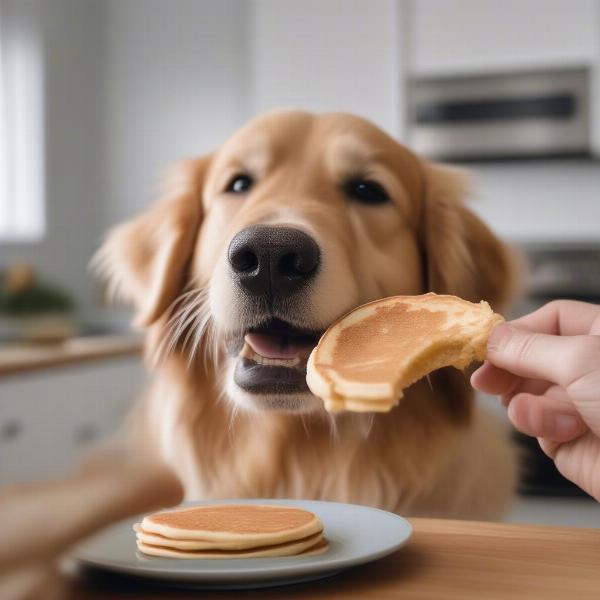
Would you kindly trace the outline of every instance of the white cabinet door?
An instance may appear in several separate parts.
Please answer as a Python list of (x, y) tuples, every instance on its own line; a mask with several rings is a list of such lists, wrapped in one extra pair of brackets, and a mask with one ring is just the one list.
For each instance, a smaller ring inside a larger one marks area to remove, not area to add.
[(0, 484), (21, 481), (29, 481), (57, 476), (75, 465), (80, 451), (87, 444), (115, 430), (135, 399), (141, 392), (145, 377), (141, 361), (136, 358), (100, 361), (91, 364), (0, 379)]
[(523, 68), (553, 67), (577, 64), (589, 64), (599, 59), (600, 15), (600, 1), (593, 0), (410, 0), (413, 26), (413, 54), (410, 68), (418, 75), (437, 75)]
[(369, 118), (395, 136), (401, 135), (403, 130), (402, 49), (399, 31), (403, 5), (395, 0), (255, 0), (250, 4), (251, 12), (249, 39), (250, 49), (249, 58), (252, 77), (250, 112), (261, 112), (275, 108), (292, 107), (316, 111), (349, 111)]

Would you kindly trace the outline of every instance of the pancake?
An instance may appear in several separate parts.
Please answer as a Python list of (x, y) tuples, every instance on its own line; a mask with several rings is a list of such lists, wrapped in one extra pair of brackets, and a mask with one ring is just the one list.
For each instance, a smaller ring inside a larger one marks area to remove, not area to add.
[[(214, 542), (197, 540), (180, 540), (169, 538), (156, 534), (146, 532), (139, 526), (136, 530), (136, 539), (145, 544), (155, 546), (161, 546), (177, 550), (191, 550), (195, 551), (202, 550), (225, 550), (230, 551), (249, 550), (259, 548), (263, 548), (266, 546), (260, 544), (249, 546), (247, 542), (243, 543), (233, 541), (225, 542)], [(312, 537), (322, 535), (322, 533), (316, 533), (296, 541), (302, 541)], [(292, 542), (284, 542), (287, 544)]]
[(261, 505), (232, 505), (207, 505), (162, 512), (147, 516), (143, 519), (140, 528), (145, 534), (157, 534), (166, 538), (179, 541), (192, 541), (214, 545), (203, 548), (238, 550), (285, 543), (303, 539), (323, 531), (323, 525), (316, 515), (308, 511), (292, 507)]
[(183, 550), (165, 546), (148, 544), (138, 539), (137, 546), (141, 553), (153, 556), (172, 558), (195, 559), (227, 559), (277, 557), (312, 554), (316, 554), (326, 551), (329, 545), (321, 533), (317, 533), (300, 540), (279, 544), (244, 550)]
[(454, 296), (429, 293), (418, 296), (396, 296), (375, 301), (356, 308), (330, 326), (310, 355), (307, 366), (307, 383), (312, 392), (323, 400), (327, 411), (387, 412), (400, 401), (404, 389), (432, 371), (447, 366), (463, 369), (473, 361), (485, 359), (487, 341), (494, 326), (504, 319), (493, 311), (487, 302), (473, 303)]

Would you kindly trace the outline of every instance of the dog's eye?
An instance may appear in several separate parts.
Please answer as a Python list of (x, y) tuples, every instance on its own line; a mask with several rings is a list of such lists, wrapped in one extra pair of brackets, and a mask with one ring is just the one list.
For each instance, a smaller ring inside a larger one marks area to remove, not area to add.
[(388, 194), (380, 184), (371, 180), (356, 179), (347, 182), (343, 188), (344, 192), (348, 198), (358, 201), (362, 203), (371, 205), (382, 204), (390, 201)]
[(242, 174), (236, 174), (230, 181), (226, 187), (225, 192), (238, 194), (242, 194), (248, 191), (252, 186), (254, 182), (252, 178), (248, 175)]

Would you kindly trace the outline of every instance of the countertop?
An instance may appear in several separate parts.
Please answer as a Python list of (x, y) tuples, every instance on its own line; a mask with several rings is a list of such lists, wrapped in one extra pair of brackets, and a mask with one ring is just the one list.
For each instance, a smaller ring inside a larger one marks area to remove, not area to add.
[(124, 578), (105, 575), (68, 581), (66, 598), (73, 600), (104, 600), (113, 599), (160, 600), (197, 597), (227, 599), (251, 598), (272, 599), (285, 597), (292, 600), (307, 599), (316, 600), (328, 598), (385, 599), (400, 598), (404, 600), (436, 598), (451, 600), (500, 599), (586, 600), (600, 597), (600, 530), (561, 527), (426, 519), (412, 519), (414, 536), (407, 546), (392, 555), (370, 564), (356, 568), (326, 580), (293, 586), (238, 592), (207, 592), (173, 590), (143, 585)]
[(113, 334), (76, 337), (59, 344), (5, 343), (0, 345), (0, 377), (55, 367), (61, 367), (103, 359), (107, 359), (141, 354), (142, 348), (142, 340), (141, 336), (131, 333)]

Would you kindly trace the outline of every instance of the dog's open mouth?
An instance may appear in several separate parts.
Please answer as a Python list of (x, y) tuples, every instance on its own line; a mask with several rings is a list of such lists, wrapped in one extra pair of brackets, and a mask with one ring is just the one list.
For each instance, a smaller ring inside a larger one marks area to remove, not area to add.
[(283, 321), (274, 319), (262, 326), (249, 329), (236, 345), (238, 349), (238, 359), (234, 374), (235, 383), (247, 391), (254, 393), (276, 393), (281, 394), (302, 392), (307, 390), (306, 379), (306, 364), (309, 356), (319, 339), (321, 333), (297, 328)]

